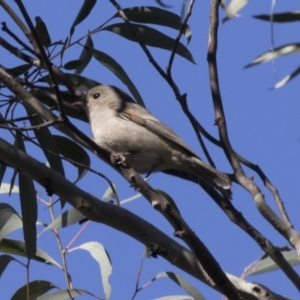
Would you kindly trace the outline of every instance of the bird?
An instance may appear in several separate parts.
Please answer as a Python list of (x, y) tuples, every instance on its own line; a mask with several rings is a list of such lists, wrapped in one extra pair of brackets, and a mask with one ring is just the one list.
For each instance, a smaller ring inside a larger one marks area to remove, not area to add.
[(85, 96), (84, 107), (88, 117), (93, 137), (96, 144), (107, 151), (122, 154), (127, 164), (140, 174), (149, 174), (160, 171), (168, 174), (175, 175), (196, 182), (205, 184), (210, 187), (216, 189), (228, 198), (230, 198), (231, 192), (231, 181), (228, 175), (205, 163), (194, 153), (176, 133), (167, 126), (161, 122), (145, 108), (134, 101), (127, 93), (116, 87), (111, 85), (99, 85), (89, 90)]

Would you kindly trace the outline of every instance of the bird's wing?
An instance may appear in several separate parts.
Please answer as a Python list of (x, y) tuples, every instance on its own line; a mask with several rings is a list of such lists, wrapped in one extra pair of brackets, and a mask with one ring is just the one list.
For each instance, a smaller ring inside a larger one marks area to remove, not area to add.
[[(195, 157), (198, 157), (183, 141), (176, 133), (172, 131), (169, 127), (162, 123), (153, 116), (144, 108), (135, 104), (130, 103), (123, 111), (118, 113), (123, 117), (141, 126), (145, 127), (149, 130), (165, 139), (174, 143), (178, 145)], [(132, 110), (131, 105), (138, 106), (133, 109)], [(135, 112), (138, 107), (139, 115)], [(140, 117), (145, 116), (147, 117)]]

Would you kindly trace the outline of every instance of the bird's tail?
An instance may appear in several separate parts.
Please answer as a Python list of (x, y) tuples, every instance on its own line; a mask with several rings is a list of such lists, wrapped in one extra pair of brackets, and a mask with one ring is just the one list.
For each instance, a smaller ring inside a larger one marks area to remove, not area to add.
[(231, 198), (231, 181), (228, 175), (217, 170), (213, 167), (209, 165), (206, 164), (196, 157), (192, 157), (191, 159), (193, 163), (192, 164), (191, 170), (194, 175), (200, 180), (208, 184), (208, 185), (218, 189), (222, 194), (228, 198)]

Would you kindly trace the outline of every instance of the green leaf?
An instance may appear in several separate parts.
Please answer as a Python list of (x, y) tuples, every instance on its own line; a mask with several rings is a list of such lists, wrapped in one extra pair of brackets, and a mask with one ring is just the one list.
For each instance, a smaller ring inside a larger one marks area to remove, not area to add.
[(281, 80), (277, 83), (276, 84), (274, 87), (274, 89), (277, 89), (282, 87), (295, 77), (300, 74), (300, 67), (299, 67), (290, 74), (286, 76)]
[[(33, 130), (39, 144), (42, 148), (44, 154), (48, 161), (51, 168), (52, 169), (56, 171), (62, 175), (65, 176), (63, 165), (61, 160), (59, 156), (59, 152), (57, 147), (54, 141), (54, 139), (50, 131), (47, 127), (46, 127), (39, 129), (35, 129)], [(44, 123), (42, 118), (39, 116), (34, 117), (36, 118), (31, 118), (29, 119), (31, 124), (31, 126), (37, 126)], [(28, 115), (30, 115), (34, 114), (34, 112), (30, 107), (24, 106), (26, 110)]]
[[(19, 179), (20, 197), (22, 216), (24, 237), (26, 245), (26, 250), (27, 256), (30, 260), (35, 255), (36, 251), (36, 233), (37, 211), (37, 205), (36, 192), (34, 186), (33, 180), (25, 175), (19, 172)], [(21, 136), (17, 131), (16, 138), (16, 143), (19, 149), (26, 152), (24, 144)]]
[(77, 60), (73, 60), (66, 63), (63, 67), (64, 69), (68, 70), (72, 70), (78, 68), (82, 65), (83, 65), (83, 61), (79, 59)]
[(177, 274), (172, 272), (162, 272), (155, 276), (156, 279), (161, 278), (168, 278), (172, 280), (179, 286), (195, 299), (200, 300), (205, 300), (205, 299), (202, 294), (200, 294), (198, 290), (186, 280), (184, 278)]
[[(50, 282), (42, 280), (36, 280), (29, 283), (29, 297), (30, 299), (34, 299), (41, 295), (45, 294), (46, 293), (50, 290), (54, 288), (58, 288), (55, 285)], [(17, 290), (15, 294), (12, 296), (11, 300), (22, 300), (27, 299), (27, 288), (28, 288), (27, 284)]]
[[(277, 270), (280, 268), (278, 266), (271, 258), (267, 257), (263, 257), (265, 258), (258, 260), (256, 263), (252, 264), (251, 263), (252, 267), (244, 274), (246, 278), (247, 277), (251, 275), (255, 275)], [(295, 251), (282, 251), (282, 254), (284, 258), (288, 261), (291, 266), (299, 265), (300, 263), (298, 259), (297, 252)]]
[(0, 195), (1, 193), (1, 192), (3, 185), (2, 181), (6, 171), (7, 167), (7, 166), (4, 162), (0, 162)]
[[(175, 40), (164, 34), (152, 28), (142, 25), (131, 24), (131, 25), (145, 44), (151, 46), (164, 49), (171, 51), (173, 50), (175, 44)], [(113, 24), (103, 28), (105, 30), (118, 34), (123, 37), (132, 41), (137, 42), (136, 38), (126, 23), (118, 23), (117, 24)], [(193, 63), (195, 63), (192, 55), (188, 49), (181, 43), (179, 43), (176, 50), (176, 53), (186, 59)]]
[(44, 229), (44, 231), (49, 230), (63, 228), (74, 224), (80, 222), (83, 218), (84, 220), (85, 216), (75, 208), (71, 208), (70, 210), (64, 212), (59, 216), (50, 224)]
[(98, 0), (84, 0), (84, 2), (78, 14), (71, 27), (70, 32), (70, 36), (72, 36), (74, 32), (76, 26), (84, 20), (90, 13), (97, 1)]
[(24, 64), (13, 68), (7, 69), (8, 73), (10, 73), (13, 77), (17, 77), (23, 74), (29, 70), (32, 66), (33, 65), (28, 64)]
[(254, 66), (258, 64), (264, 63), (284, 55), (296, 54), (296, 53), (300, 52), (300, 43), (295, 43), (291, 44), (287, 44), (276, 48), (272, 51), (268, 51), (260, 55), (251, 63), (245, 66), (244, 68), (248, 68)]
[(16, 259), (9, 255), (1, 255), (0, 258), (0, 277), (1, 277), (6, 268), (11, 261), (16, 261)]
[(41, 17), (38, 16), (35, 18), (36, 22), (36, 26), (35, 28), (38, 36), (43, 46), (47, 48), (51, 46), (51, 39), (46, 25), (41, 18)]
[[(70, 117), (86, 122), (88, 122), (88, 119), (85, 113), (80, 113), (77, 108), (73, 106), (74, 100), (75, 100), (73, 96), (68, 92), (65, 92), (61, 91), (61, 95), (63, 102), (64, 100), (65, 108), (65, 113)], [(52, 89), (48, 88), (50, 89), (45, 88), (45, 89), (40, 90), (34, 89), (36, 90), (31, 90), (30, 93), (46, 105), (50, 107), (54, 105), (55, 105), (56, 101), (55, 99), (56, 97)]]
[(224, 22), (236, 16), (237, 16), (237, 14), (242, 8), (248, 4), (249, 0), (231, 0), (231, 1), (228, 5), (225, 10), (227, 15), (223, 20), (223, 22)]
[(265, 21), (276, 22), (281, 23), (285, 22), (289, 22), (300, 21), (300, 11), (294, 11), (290, 12), (282, 13), (277, 13), (270, 15), (264, 15), (266, 14), (260, 15), (256, 15), (252, 17), (254, 18)]
[[(26, 250), (25, 242), (20, 240), (10, 239), (5, 238), (0, 241), (0, 251), (6, 253), (13, 255), (19, 255), (17, 256), (27, 257)], [(63, 268), (51, 257), (45, 252), (37, 247), (37, 250), (35, 254), (32, 258), (36, 261), (41, 262), (46, 264), (50, 264), (58, 267), (61, 269)]]
[(78, 170), (78, 174), (77, 178), (74, 183), (76, 183), (86, 174), (88, 170), (84, 167), (90, 168), (90, 158), (86, 151), (83, 148), (73, 141), (65, 137), (56, 135), (53, 135), (54, 140), (57, 146), (58, 150), (62, 155), (68, 159), (69, 159), (82, 165), (82, 166), (77, 165), (73, 164), (77, 169)]
[(109, 278), (112, 273), (112, 267), (109, 255), (105, 249), (100, 243), (96, 242), (87, 242), (74, 249), (82, 249), (88, 251), (97, 262), (100, 268), (101, 275), (103, 287), (106, 299), (109, 299), (111, 292), (111, 286), (109, 283)]
[(2, 183), (0, 189), (0, 194), (15, 193), (19, 193), (19, 187), (15, 185), (11, 187), (11, 184), (6, 183)]
[[(36, 300), (63, 300), (77, 297), (78, 296), (86, 294), (90, 294), (91, 295), (90, 293), (84, 290), (80, 289), (73, 289), (69, 290), (61, 290), (41, 296), (36, 298)], [(94, 298), (96, 298), (95, 296)]]
[(83, 71), (90, 61), (92, 57), (92, 53), (91, 53), (90, 49), (93, 49), (94, 45), (93, 46), (93, 41), (91, 37), (92, 36), (88, 36), (85, 44), (82, 51), (80, 56), (79, 59), (83, 62), (81, 66), (77, 67), (75, 71), (75, 74), (81, 74), (82, 70)]
[[(64, 73), (64, 74), (73, 84), (79, 88), (84, 91), (86, 91), (100, 84), (99, 82), (95, 81), (77, 74)], [(46, 75), (38, 80), (38, 82), (46, 82), (50, 83), (50, 80), (49, 75)], [(64, 85), (63, 83), (58, 80), (58, 83), (62, 85)]]
[[(162, 9), (157, 7), (147, 6), (141, 6), (139, 7), (135, 7), (123, 9), (123, 11), (126, 15), (129, 20), (133, 22), (144, 23), (148, 23), (165, 26), (171, 28), (178, 30), (181, 30), (182, 26), (181, 17), (167, 10)], [(183, 30), (183, 34), (187, 39), (189, 44), (192, 37), (192, 33), (190, 28), (187, 24)], [(114, 14), (114, 18), (120, 17), (118, 13)]]
[(6, 203), (0, 203), (0, 241), (7, 235), (12, 232), (23, 227), (23, 223), (21, 218), (13, 207)]
[(113, 73), (126, 85), (136, 100), (140, 105), (145, 106), (141, 96), (133, 83), (130, 78), (119, 63), (118, 63), (111, 57), (107, 54), (98, 50), (94, 49), (91, 49), (92, 54), (95, 59), (96, 59)]

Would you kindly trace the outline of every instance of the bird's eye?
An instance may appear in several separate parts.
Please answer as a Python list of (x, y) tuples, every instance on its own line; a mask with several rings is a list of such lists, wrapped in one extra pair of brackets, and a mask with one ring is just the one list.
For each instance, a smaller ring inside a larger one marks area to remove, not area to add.
[(94, 93), (93, 96), (94, 99), (98, 99), (100, 97), (100, 93)]

